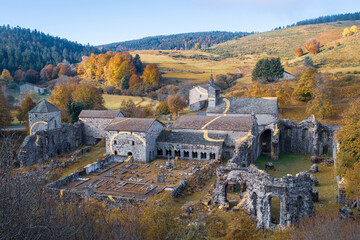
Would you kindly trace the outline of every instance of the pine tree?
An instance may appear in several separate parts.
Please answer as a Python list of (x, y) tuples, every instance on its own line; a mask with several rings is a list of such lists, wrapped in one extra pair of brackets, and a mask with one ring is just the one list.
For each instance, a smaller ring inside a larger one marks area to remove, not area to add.
[(121, 88), (122, 90), (126, 90), (129, 89), (129, 79), (128, 75), (125, 74), (124, 79), (123, 77)]
[(143, 65), (141, 61), (140, 57), (137, 53), (134, 58), (134, 62), (137, 74), (138, 73), (142, 73), (143, 71)]
[(281, 63), (280, 58), (270, 58), (272, 59), (264, 58), (266, 59), (261, 59), (258, 61), (252, 74), (252, 80), (255, 81), (259, 81), (263, 83), (276, 81), (275, 80), (282, 77), (284, 72), (284, 68), (283, 68)]

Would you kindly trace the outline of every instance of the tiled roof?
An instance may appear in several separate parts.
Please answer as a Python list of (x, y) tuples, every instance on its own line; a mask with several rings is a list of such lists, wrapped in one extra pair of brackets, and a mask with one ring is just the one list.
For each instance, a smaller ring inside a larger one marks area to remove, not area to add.
[[(259, 114), (276, 114), (278, 107), (277, 98), (227, 98), (230, 103), (230, 107), (226, 114), (252, 114), (250, 113)], [(227, 106), (225, 101), (222, 98), (214, 109), (207, 109), (207, 113), (223, 113), (226, 109)]]
[[(162, 131), (160, 135), (158, 137), (156, 141), (158, 142), (173, 143), (190, 144), (211, 145), (220, 146), (224, 143), (222, 142), (208, 141), (204, 138), (203, 133), (181, 132), (166, 131)], [(227, 136), (227, 134), (208, 134), (208, 136), (212, 139), (220, 140), (224, 140)]]
[(246, 132), (252, 129), (252, 122), (251, 117), (239, 117), (221, 116), (220, 118), (216, 116), (196, 116), (181, 116), (172, 126), (173, 129), (190, 129), (199, 130), (206, 126), (203, 130), (209, 130), (232, 131), (242, 131)]
[(61, 110), (57, 108), (57, 107), (45, 100), (42, 100), (40, 103), (31, 110), (28, 112), (33, 113), (42, 113), (57, 112)]
[(153, 125), (155, 121), (157, 121), (162, 124), (161, 122), (156, 119), (146, 118), (125, 118), (117, 117), (104, 129), (107, 131), (119, 131), (140, 132), (147, 132), (152, 125)]
[(79, 116), (81, 118), (114, 118), (119, 117), (119, 115), (120, 113), (122, 117), (122, 115), (120, 111), (118, 110), (82, 110)]
[(40, 88), (45, 89), (45, 88), (38, 85), (26, 82), (27, 83), (22, 84), (25, 85), (29, 85)]

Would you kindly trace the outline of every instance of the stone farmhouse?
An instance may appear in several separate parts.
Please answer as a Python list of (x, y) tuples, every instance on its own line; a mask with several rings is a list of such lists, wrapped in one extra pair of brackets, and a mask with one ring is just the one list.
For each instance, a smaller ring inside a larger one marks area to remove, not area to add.
[(31, 91), (32, 91), (38, 94), (44, 94), (44, 93), (46, 89), (47, 88), (41, 87), (41, 86), (30, 83), (25, 83), (20, 86), (20, 94), (26, 94), (30, 92)]

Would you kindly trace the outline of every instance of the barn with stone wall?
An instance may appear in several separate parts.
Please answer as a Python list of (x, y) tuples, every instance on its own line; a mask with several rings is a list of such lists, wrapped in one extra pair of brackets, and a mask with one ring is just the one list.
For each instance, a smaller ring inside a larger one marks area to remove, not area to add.
[(82, 110), (79, 116), (79, 120), (83, 122), (84, 124), (86, 139), (87, 143), (91, 144), (95, 143), (100, 140), (106, 136), (106, 133), (105, 128), (117, 117), (124, 117), (122, 113), (118, 110)]

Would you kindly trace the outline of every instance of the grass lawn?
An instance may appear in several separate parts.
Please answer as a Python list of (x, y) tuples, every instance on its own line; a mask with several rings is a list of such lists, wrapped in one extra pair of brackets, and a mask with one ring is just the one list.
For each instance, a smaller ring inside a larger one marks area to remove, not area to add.
[(57, 180), (66, 176), (76, 171), (77, 170), (81, 169), (87, 165), (99, 160), (105, 157), (106, 151), (105, 145), (105, 141), (101, 141), (91, 149), (91, 151), (82, 155), (77, 162), (67, 168), (58, 170), (52, 180), (53, 181)]
[(105, 103), (105, 107), (110, 110), (115, 110), (120, 109), (121, 104), (123, 100), (127, 100), (130, 99), (138, 106), (144, 107), (148, 105), (149, 105), (153, 108), (155, 108), (158, 103), (158, 101), (154, 100), (151, 99), (146, 97), (130, 96), (115, 95), (103, 94), (103, 96)]

